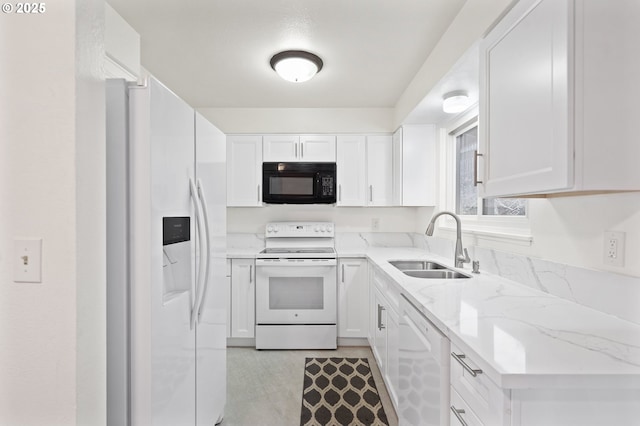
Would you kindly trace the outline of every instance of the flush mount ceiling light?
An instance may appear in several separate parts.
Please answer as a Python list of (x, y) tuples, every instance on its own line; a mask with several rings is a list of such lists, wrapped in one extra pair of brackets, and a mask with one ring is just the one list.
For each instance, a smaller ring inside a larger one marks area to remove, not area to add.
[(291, 50), (278, 53), (273, 56), (270, 61), (271, 67), (285, 80), (293, 82), (302, 82), (310, 80), (313, 76), (321, 70), (323, 66), (323, 61), (317, 55), (304, 51)]
[(456, 91), (447, 93), (443, 97), (443, 101), (442, 108), (445, 113), (457, 113), (461, 112), (465, 110), (469, 107), (470, 103), (468, 94), (463, 91)]

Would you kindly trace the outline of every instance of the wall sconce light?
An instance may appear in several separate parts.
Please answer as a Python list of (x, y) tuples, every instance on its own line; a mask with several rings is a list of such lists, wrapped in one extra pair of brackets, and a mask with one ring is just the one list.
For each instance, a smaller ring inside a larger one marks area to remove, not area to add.
[(443, 101), (442, 108), (445, 113), (458, 113), (463, 111), (467, 109), (470, 105), (470, 101), (467, 92), (463, 91), (455, 91), (447, 93), (443, 96)]
[(270, 61), (271, 66), (281, 78), (285, 80), (298, 83), (310, 80), (316, 74), (322, 69), (323, 65), (322, 59), (316, 55), (305, 51), (290, 50), (278, 53), (273, 56)]

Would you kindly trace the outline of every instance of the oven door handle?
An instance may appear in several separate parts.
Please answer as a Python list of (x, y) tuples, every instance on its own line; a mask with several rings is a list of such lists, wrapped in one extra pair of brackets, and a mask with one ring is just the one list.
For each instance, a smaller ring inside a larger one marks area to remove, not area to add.
[(256, 267), (329, 267), (337, 265), (337, 259), (256, 259)]

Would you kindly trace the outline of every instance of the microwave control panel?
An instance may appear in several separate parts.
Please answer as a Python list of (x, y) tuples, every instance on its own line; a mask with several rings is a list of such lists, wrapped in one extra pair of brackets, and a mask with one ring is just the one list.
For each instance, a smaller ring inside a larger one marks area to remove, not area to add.
[(333, 176), (322, 176), (321, 179), (321, 194), (323, 197), (327, 197), (335, 195), (334, 194), (334, 180)]

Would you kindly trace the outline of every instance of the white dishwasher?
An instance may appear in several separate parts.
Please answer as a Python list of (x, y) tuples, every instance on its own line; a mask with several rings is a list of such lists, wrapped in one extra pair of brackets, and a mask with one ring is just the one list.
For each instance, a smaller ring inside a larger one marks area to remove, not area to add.
[(398, 416), (400, 425), (407, 426), (432, 426), (449, 425), (449, 405), (450, 343), (446, 336), (435, 326), (403, 295), (400, 306), (401, 310), (399, 354)]

